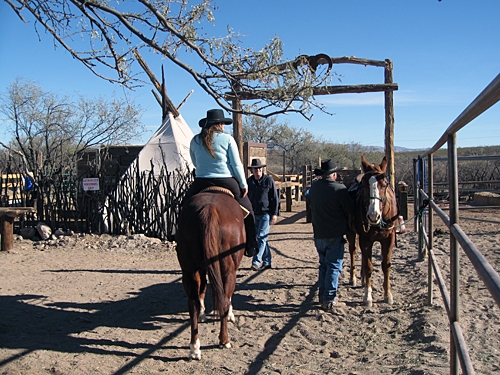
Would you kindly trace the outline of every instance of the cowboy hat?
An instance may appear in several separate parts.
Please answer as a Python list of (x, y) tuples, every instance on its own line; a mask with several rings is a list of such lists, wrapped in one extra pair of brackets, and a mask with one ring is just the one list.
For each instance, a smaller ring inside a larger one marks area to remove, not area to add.
[(314, 174), (318, 176), (328, 175), (331, 174), (337, 170), (337, 167), (334, 161), (330, 159), (326, 159), (328, 160), (322, 161), (321, 166), (320, 168), (315, 168), (314, 170)]
[(266, 167), (266, 164), (262, 164), (260, 159), (258, 158), (254, 158), (256, 159), (252, 159), (251, 164), (252, 165), (248, 166), (249, 170), (251, 168), (257, 168)]
[(215, 124), (223, 123), (224, 124), (232, 124), (232, 119), (224, 117), (224, 112), (220, 109), (211, 109), (207, 111), (207, 113), (206, 118), (201, 119), (199, 122), (199, 126), (203, 128), (203, 127), (207, 128)]

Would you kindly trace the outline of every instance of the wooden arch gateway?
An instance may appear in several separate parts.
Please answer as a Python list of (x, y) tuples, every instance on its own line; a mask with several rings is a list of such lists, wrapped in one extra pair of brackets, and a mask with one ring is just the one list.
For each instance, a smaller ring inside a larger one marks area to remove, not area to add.
[[(313, 95), (322, 95), (375, 92), (384, 92), (385, 122), (385, 139), (384, 146), (388, 161), (388, 171), (387, 176), (391, 185), (395, 188), (394, 173), (394, 114), (393, 91), (398, 90), (398, 85), (393, 82), (393, 68), (392, 61), (388, 59), (382, 60), (375, 60), (353, 57), (354, 56), (334, 57), (330, 57), (324, 54), (320, 54), (313, 56), (300, 56), (294, 61), (301, 65), (308, 64), (311, 69), (316, 69), (317, 65), (328, 64), (330, 69), (334, 64), (354, 64), (358, 65), (384, 67), (384, 83), (378, 84), (340, 85), (317, 87), (313, 89)], [(238, 145), (240, 156), (244, 155), (243, 154), (242, 123), (242, 100), (250, 100), (259, 99), (258, 94), (241, 91), (228, 93), (227, 96), (232, 102), (233, 114), (233, 135)], [(277, 67), (283, 70), (289, 69), (295, 65), (292, 63), (285, 63)]]

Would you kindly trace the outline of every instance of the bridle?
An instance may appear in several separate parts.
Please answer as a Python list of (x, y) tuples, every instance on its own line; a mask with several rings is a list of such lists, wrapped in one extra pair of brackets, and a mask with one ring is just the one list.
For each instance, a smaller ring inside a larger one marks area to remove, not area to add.
[(383, 197), (373, 196), (370, 195), (369, 197), (365, 199), (365, 203), (370, 201), (371, 200), (378, 200), (382, 202), (382, 204), (385, 204), (386, 198), (386, 194), (387, 194), (386, 190), (389, 185), (385, 175), (383, 174), (377, 174), (371, 173), (367, 174), (369, 177), (370, 180), (373, 176), (377, 182), (379, 182), (383, 179), (384, 185), (383, 185), (385, 192), (385, 193)]
[[(366, 172), (363, 176), (359, 184), (357, 198), (363, 200), (362, 211), (362, 220), (364, 229), (367, 233), (370, 229), (370, 227), (374, 227), (380, 230), (387, 231), (394, 228), (394, 222), (399, 216), (398, 211), (396, 215), (388, 219), (384, 219), (384, 213), (386, 215), (390, 213), (391, 208), (389, 204), (389, 209), (386, 209), (388, 200), (387, 197), (387, 189), (391, 189), (395, 197), (395, 194), (385, 175), (385, 174), (377, 172)], [(369, 220), (367, 207), (373, 202), (375, 205), (376, 201), (381, 201), (380, 213), (380, 217), (375, 223)], [(377, 183), (382, 182), (382, 189), (376, 188), (380, 193), (383, 189), (383, 197), (378, 194), (373, 194), (371, 187), (370, 181), (373, 177)], [(365, 198), (362, 191), (367, 187), (370, 189), (370, 194)], [(396, 211), (398, 210), (396, 205)]]

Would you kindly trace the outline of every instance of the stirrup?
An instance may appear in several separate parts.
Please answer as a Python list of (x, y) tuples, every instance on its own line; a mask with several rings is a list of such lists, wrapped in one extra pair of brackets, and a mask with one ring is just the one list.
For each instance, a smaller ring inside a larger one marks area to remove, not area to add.
[(245, 246), (245, 248), (244, 255), (248, 257), (252, 257), (258, 254), (258, 249), (256, 248), (250, 248)]
[(246, 208), (241, 205), (240, 206), (241, 210), (242, 208), (244, 218), (246, 218), (250, 213), (250, 211), (246, 209)]

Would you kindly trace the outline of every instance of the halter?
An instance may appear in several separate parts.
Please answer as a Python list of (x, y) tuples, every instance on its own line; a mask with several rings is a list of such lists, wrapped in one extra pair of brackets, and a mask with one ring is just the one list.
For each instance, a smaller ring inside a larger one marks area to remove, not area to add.
[[(363, 226), (366, 232), (368, 232), (372, 226), (384, 231), (392, 230), (394, 227), (394, 221), (398, 218), (399, 214), (399, 209), (396, 205), (397, 212), (396, 215), (392, 217), (386, 222), (383, 217), (385, 205), (387, 201), (387, 192), (386, 190), (383, 197), (369, 195), (369, 197), (364, 199), (363, 201), (365, 204), (373, 200), (379, 200), (382, 204), (382, 209), (380, 221), (379, 223), (375, 224), (372, 223), (368, 220), (365, 221), (366, 214), (362, 214)], [(357, 199), (362, 199), (364, 185), (370, 178), (374, 177), (378, 183), (384, 179), (386, 189), (388, 188), (392, 190), (393, 194), (395, 195), (394, 191), (391, 186), (388, 182), (385, 174), (376, 172), (367, 172), (362, 178), (359, 184), (357, 194)], [(366, 207), (364, 204), (363, 207), (366, 211)], [(367, 228), (365, 225), (366, 222)]]
[[(370, 177), (368, 178), (374, 177), (378, 181), (384, 180), (387, 182), (386, 176), (383, 174), (379, 174), (375, 176), (374, 172), (370, 174), (366, 174)], [(380, 200), (384, 205), (385, 199), (386, 201), (386, 197), (384, 194), (384, 197), (369, 196), (369, 197), (365, 199), (365, 202), (369, 202), (371, 200)], [(387, 183), (386, 187), (389, 186)]]

